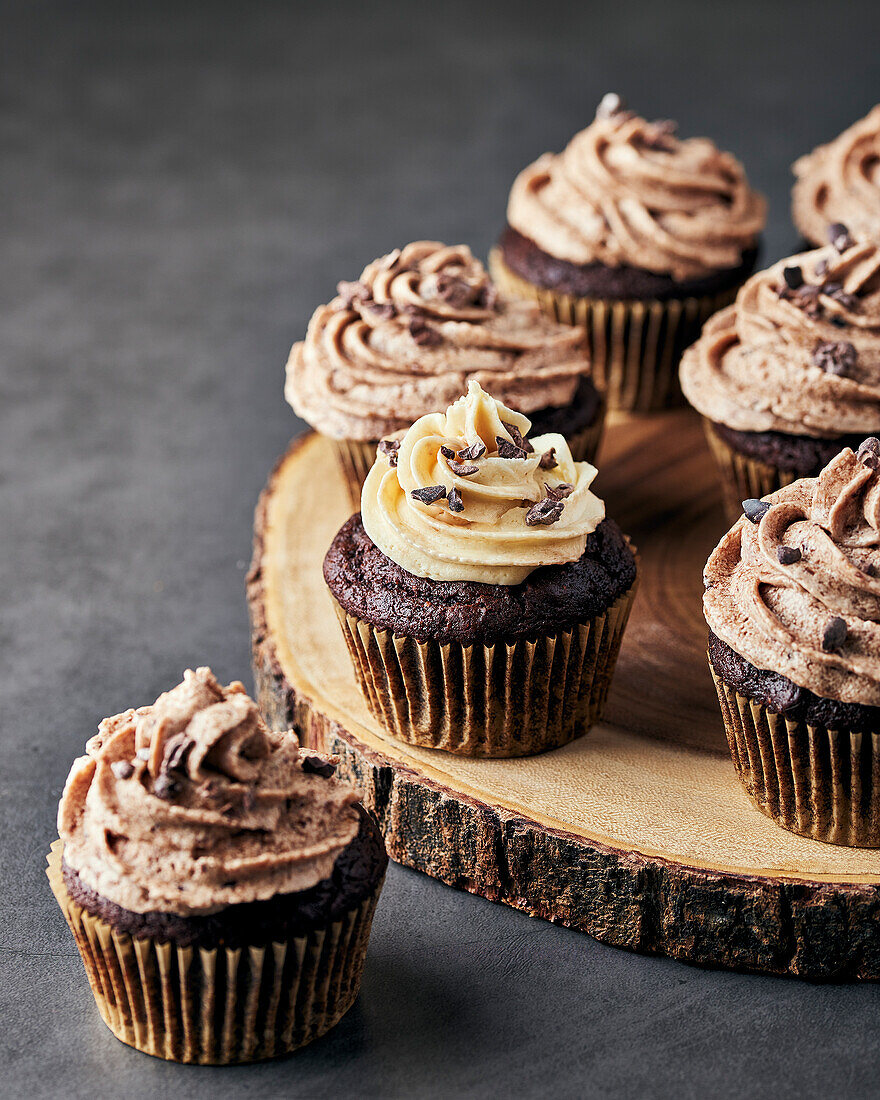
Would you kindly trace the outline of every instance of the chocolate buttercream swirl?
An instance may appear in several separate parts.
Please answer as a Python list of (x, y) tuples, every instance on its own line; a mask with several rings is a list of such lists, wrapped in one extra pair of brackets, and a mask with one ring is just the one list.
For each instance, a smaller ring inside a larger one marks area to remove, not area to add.
[(706, 417), (736, 430), (752, 432), (773, 431), (824, 438), (880, 430), (880, 248), (862, 242), (839, 252), (831, 246), (787, 259), (751, 277), (741, 289), (734, 304), (714, 315), (705, 325), (700, 339), (684, 354), (681, 367), (681, 386), (690, 403)]
[(705, 138), (677, 139), (672, 123), (651, 123), (626, 110), (600, 111), (601, 117), (573, 137), (562, 154), (546, 153), (521, 172), (514, 183), (508, 203), (508, 223), (550, 255), (577, 264), (599, 263), (613, 267), (626, 265), (685, 280), (740, 266), (744, 252), (753, 247), (765, 223), (765, 200), (750, 188), (740, 162)]
[(270, 732), (240, 682), (222, 687), (208, 668), (200, 668), (150, 706), (105, 719), (68, 776), (59, 808), (58, 824), (66, 862), (97, 893), (129, 911), (186, 915), (211, 913), (227, 906), (302, 891), (329, 877), (339, 854), (357, 834), (356, 794), (344, 783), (317, 774), (311, 758), (303, 759), (295, 734)]
[(844, 450), (815, 478), (802, 479), (765, 498), (770, 507), (756, 523), (742, 517), (711, 554), (705, 570), (704, 611), (711, 631), (757, 668), (776, 672), (818, 695), (850, 703), (880, 706), (880, 479), (874, 467), (880, 466), (880, 443), (864, 463), (849, 449)]
[(584, 553), (587, 537), (604, 518), (604, 504), (588, 489), (598, 472), (587, 462), (574, 462), (564, 437), (553, 432), (528, 440), (530, 420), (499, 403), (472, 380), (467, 393), (444, 412), (423, 416), (403, 435), (398, 449), (390, 455), (380, 452), (362, 490), (362, 521), (367, 534), (384, 554), (412, 574), (438, 581), (473, 581), (502, 585), (518, 584), (540, 566), (576, 561)]
[(803, 235), (814, 244), (824, 244), (828, 238), (828, 227), (842, 223), (856, 239), (872, 240), (880, 244), (880, 105), (876, 105), (865, 117), (851, 126), (831, 142), (798, 159), (792, 167), (797, 178), (792, 194), (793, 220)]
[(339, 439), (370, 440), (404, 429), (425, 413), (451, 404), (473, 379), (490, 388), (512, 408), (525, 412), (570, 405), (581, 377), (590, 373), (583, 331), (546, 319), (537, 304), (500, 297), (486, 272), (467, 247), (420, 240), (369, 264), (357, 283), (339, 283), (339, 296), (314, 312), (305, 340), (294, 345), (287, 365), (286, 398), (297, 413), (323, 434)]

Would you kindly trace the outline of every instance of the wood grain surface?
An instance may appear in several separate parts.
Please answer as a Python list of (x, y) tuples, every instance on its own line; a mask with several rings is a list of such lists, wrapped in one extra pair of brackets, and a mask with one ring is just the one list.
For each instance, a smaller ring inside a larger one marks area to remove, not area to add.
[(641, 553), (642, 580), (603, 722), (585, 737), (555, 752), (518, 760), (470, 760), (396, 743), (375, 724), (360, 696), (321, 572), (322, 555), (350, 508), (327, 442), (311, 434), (296, 441), (274, 471), (256, 513), (254, 557), (248, 583), (257, 692), (273, 726), (295, 726), (304, 742), (340, 754), (342, 773), (352, 779), (381, 823), (391, 857), (453, 885), (589, 933), (606, 943), (710, 965), (814, 977), (880, 978), (880, 852), (824, 845), (787, 833), (756, 809), (734, 775), (705, 655), (706, 630), (700, 607), (702, 565), (725, 527), (714, 471), (698, 420), (688, 409), (653, 416), (613, 418), (600, 457), (597, 490)]

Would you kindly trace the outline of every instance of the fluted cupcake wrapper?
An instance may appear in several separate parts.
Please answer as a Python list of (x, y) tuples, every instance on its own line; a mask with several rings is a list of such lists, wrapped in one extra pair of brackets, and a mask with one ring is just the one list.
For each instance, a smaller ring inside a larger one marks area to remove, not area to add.
[(381, 629), (348, 613), (334, 602), (360, 687), (372, 715), (392, 735), (410, 744), (468, 756), (501, 758), (530, 755), (561, 746), (586, 732), (602, 713), (636, 588), (636, 584), (599, 616), (568, 631), (542, 638), (490, 645), (422, 642)]
[(117, 1038), (145, 1053), (178, 1063), (223, 1064), (250, 1062), (286, 1054), (318, 1038), (332, 1028), (353, 1004), (359, 990), (373, 916), (383, 882), (363, 903), (336, 922), (285, 941), (231, 948), (182, 947), (150, 938), (133, 938), (87, 912), (70, 898), (61, 873), (62, 841), (54, 842), (47, 858), (49, 883), (77, 943), (101, 1017)]
[(741, 454), (733, 449), (717, 433), (711, 421), (703, 416), (703, 426), (709, 446), (720, 472), (723, 502), (728, 520), (732, 523), (742, 514), (742, 501), (751, 498), (761, 498), (797, 480), (801, 475), (794, 471), (788, 471)]
[(537, 301), (545, 314), (564, 324), (585, 326), (594, 382), (607, 398), (609, 408), (630, 411), (651, 411), (683, 403), (679, 381), (678, 368), (684, 350), (697, 339), (706, 320), (735, 299), (738, 286), (715, 295), (665, 300), (609, 300), (577, 297), (537, 287), (512, 272), (503, 261), (500, 249), (490, 251), (489, 270), (500, 291), (508, 295)]
[[(359, 511), (363, 484), (376, 458), (378, 441), (332, 440), (340, 470), (347, 486), (354, 509)], [(607, 405), (601, 400), (592, 424), (566, 438), (574, 461), (594, 462), (603, 436)]]
[(756, 805), (785, 829), (816, 840), (854, 847), (880, 847), (880, 733), (853, 733), (846, 730), (834, 730), (788, 718), (737, 692), (717, 675), (710, 662), (734, 766), (743, 785)]

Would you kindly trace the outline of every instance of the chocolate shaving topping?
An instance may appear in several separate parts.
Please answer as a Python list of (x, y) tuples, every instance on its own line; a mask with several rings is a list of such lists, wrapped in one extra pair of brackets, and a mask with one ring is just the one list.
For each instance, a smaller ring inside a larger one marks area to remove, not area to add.
[(523, 449), (518, 447), (513, 443), (505, 438), (496, 436), (496, 444), (499, 457), (505, 459), (515, 459), (527, 457), (527, 452)]
[(471, 286), (463, 280), (442, 272), (438, 277), (437, 284), (437, 291), (441, 299), (456, 309), (473, 304), (480, 290)]
[(440, 447), (440, 453), (446, 458), (451, 460), (455, 458), (455, 451), (451, 448), (445, 445)]
[(835, 652), (840, 650), (846, 640), (847, 634), (847, 624), (843, 618), (836, 616), (829, 620), (824, 629), (822, 639), (822, 649), (827, 652)]
[(820, 258), (816, 263), (814, 267), (814, 272), (817, 277), (821, 277), (825, 275), (829, 267), (828, 260), (824, 258)]
[(840, 376), (847, 376), (856, 364), (857, 360), (857, 351), (853, 344), (846, 342), (820, 342), (814, 349), (811, 360), (812, 364), (818, 367), (827, 373)]
[(528, 509), (525, 519), (526, 524), (530, 526), (547, 526), (557, 522), (560, 518), (565, 507), (561, 500), (556, 500), (549, 496), (534, 504)]
[(852, 247), (855, 242), (851, 236), (846, 226), (842, 223), (834, 223), (828, 227), (827, 233), (829, 242), (837, 251), (841, 253)]
[(777, 550), (777, 558), (780, 564), (785, 565), (790, 565), (795, 563), (801, 559), (802, 555), (800, 548), (782, 545)]
[(337, 294), (341, 298), (344, 308), (351, 309), (355, 302), (366, 302), (370, 297), (370, 290), (364, 283), (360, 282), (340, 281), (337, 285)]
[(303, 772), (320, 776), (323, 778), (330, 778), (334, 774), (336, 769), (335, 765), (316, 756), (307, 756), (302, 759), (301, 765)]
[(187, 758), (193, 746), (193, 741), (183, 733), (176, 735), (166, 743), (160, 771), (164, 773), (185, 771)]
[(744, 515), (754, 524), (758, 524), (770, 509), (770, 505), (764, 501), (756, 498), (750, 498), (742, 501)]
[(117, 779), (125, 780), (131, 777), (135, 771), (133, 764), (128, 761), (119, 760), (111, 763), (110, 766), (112, 772)]
[(533, 453), (534, 449), (531, 443), (523, 437), (520, 431), (513, 425), (502, 422), (506, 430), (507, 430), (516, 446), (527, 453)]
[(392, 319), (395, 315), (396, 311), (393, 303), (379, 303), (371, 301), (364, 305), (364, 310), (369, 313), (371, 317), (377, 320), (383, 321)]
[(451, 511), (457, 513), (463, 511), (464, 507), (463, 501), (459, 491), (455, 486), (448, 492), (448, 506)]
[(873, 471), (880, 469), (880, 439), (873, 437), (868, 437), (859, 446), (856, 456), (861, 463)]
[(437, 485), (411, 490), (411, 497), (423, 503), (430, 505), (446, 497), (447, 491), (445, 485)]
[(467, 477), (479, 472), (479, 467), (475, 465), (469, 465), (450, 460), (448, 463), (449, 469), (456, 475), (460, 477)]
[(561, 500), (566, 498), (572, 494), (574, 490), (573, 486), (567, 483), (561, 483), (555, 486), (545, 485), (547, 496), (554, 500)]
[(425, 321), (419, 318), (413, 318), (408, 325), (409, 333), (416, 344), (421, 347), (436, 346), (443, 342), (443, 337), (435, 328), (425, 323)]
[(398, 454), (400, 446), (400, 441), (394, 440), (380, 440), (377, 448), (380, 453), (387, 457), (391, 467), (396, 467), (398, 463)]
[(844, 328), (848, 327), (845, 318), (837, 314), (833, 314), (829, 319), (830, 323), (836, 327), (840, 328)]
[(820, 292), (830, 298), (841, 306), (841, 307), (850, 311), (856, 311), (859, 307), (859, 302), (855, 295), (845, 292), (841, 284), (834, 282), (830, 282), (823, 285)]
[(799, 265), (786, 266), (783, 270), (783, 276), (786, 286), (792, 290), (796, 290), (804, 285), (804, 280), (803, 271)]
[(554, 468), (558, 465), (555, 455), (555, 448), (551, 448), (542, 454), (539, 463), (540, 468), (546, 470)]
[(864, 562), (856, 563), (859, 570), (866, 575), (870, 577), (874, 577), (876, 573), (875, 565), (870, 561)]
[(603, 96), (596, 110), (596, 119), (610, 119), (626, 110), (626, 105), (622, 97), (615, 93), (608, 92)]
[(163, 800), (171, 800), (177, 796), (180, 792), (181, 786), (178, 780), (174, 778), (165, 772), (161, 772), (153, 784), (153, 794), (157, 797)]
[(470, 446), (458, 451), (457, 458), (460, 462), (465, 462), (477, 460), (485, 455), (486, 451), (486, 447), (480, 439)]

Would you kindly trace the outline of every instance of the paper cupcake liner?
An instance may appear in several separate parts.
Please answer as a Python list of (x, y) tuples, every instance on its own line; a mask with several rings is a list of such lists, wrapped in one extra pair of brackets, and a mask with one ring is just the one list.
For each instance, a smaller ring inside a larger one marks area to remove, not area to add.
[(116, 931), (109, 923), (88, 913), (70, 898), (61, 873), (62, 841), (54, 842), (47, 858), (49, 883), (77, 943), (101, 1017), (117, 1038), (141, 1051), (176, 1063), (227, 1064), (257, 1061), (286, 1054), (318, 1038), (333, 1027), (353, 1004), (359, 990), (373, 916), (382, 884), (359, 906), (331, 925), (288, 940), (233, 949), (184, 947), (148, 938), (141, 939)]
[(500, 249), (494, 248), (489, 255), (489, 270), (494, 281), (504, 294), (537, 301), (545, 314), (560, 322), (586, 327), (593, 378), (598, 388), (604, 392), (610, 408), (631, 411), (649, 411), (683, 403), (677, 369), (684, 350), (697, 339), (704, 323), (711, 315), (734, 300), (739, 286), (714, 295), (662, 301), (648, 300), (607, 300), (575, 297), (535, 286), (511, 271), (503, 261)]
[(757, 807), (789, 831), (824, 842), (857, 847), (880, 847), (880, 732), (864, 734), (810, 725), (774, 712), (737, 692), (717, 675), (710, 662), (734, 766), (743, 785)]
[(586, 732), (602, 713), (636, 588), (636, 583), (603, 614), (570, 630), (543, 638), (490, 645), (422, 642), (381, 629), (348, 613), (334, 602), (362, 693), (373, 716), (392, 735), (407, 743), (467, 756), (495, 758), (525, 756), (561, 746)]
[(752, 498), (761, 498), (797, 480), (801, 475), (794, 471), (788, 471), (744, 455), (736, 451), (717, 434), (711, 421), (703, 417), (703, 426), (709, 446), (720, 472), (723, 502), (728, 520), (732, 523), (742, 515), (742, 500)]

